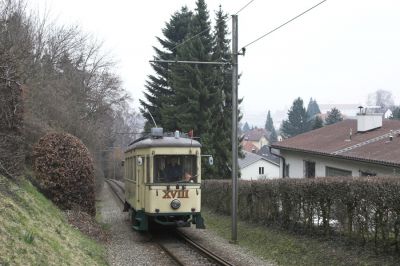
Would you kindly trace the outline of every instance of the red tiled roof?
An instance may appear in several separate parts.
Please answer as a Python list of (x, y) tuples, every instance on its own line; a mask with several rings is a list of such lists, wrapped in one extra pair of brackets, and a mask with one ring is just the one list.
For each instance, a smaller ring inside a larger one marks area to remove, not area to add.
[(259, 150), (252, 142), (248, 141), (242, 141), (242, 146), (243, 150), (244, 150), (248, 152), (253, 152), (253, 151), (257, 152)]
[[(400, 130), (400, 120), (388, 120), (384, 119), (382, 127), (368, 132), (362, 133), (357, 133), (357, 120), (353, 119), (349, 119), (341, 122), (308, 132), (296, 136), (282, 141), (283, 142), (274, 143), (273, 148), (285, 150), (290, 150), (299, 151), (341, 158), (364, 161), (395, 166), (400, 166), (400, 133), (393, 134), (393, 140), (389, 142), (389, 133), (392, 131)], [(350, 129), (352, 129), (352, 138), (349, 142), (349, 137)]]

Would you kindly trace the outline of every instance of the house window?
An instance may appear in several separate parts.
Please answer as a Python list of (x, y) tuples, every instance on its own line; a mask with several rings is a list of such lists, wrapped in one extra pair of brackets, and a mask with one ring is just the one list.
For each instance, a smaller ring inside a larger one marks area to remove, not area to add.
[(304, 167), (305, 173), (304, 173), (306, 178), (314, 178), (315, 176), (315, 162), (309, 161), (304, 161)]
[(290, 168), (290, 164), (286, 164), (285, 167), (285, 172), (283, 177), (290, 177), (289, 172)]
[(351, 171), (337, 168), (329, 167), (327, 165), (326, 170), (326, 175), (327, 177), (344, 176), (352, 176), (352, 172)]
[(368, 171), (361, 171), (360, 169), (360, 176), (365, 177), (371, 176), (375, 176), (378, 175), (374, 172), (366, 170)]
[(259, 167), (259, 175), (263, 175), (264, 173), (264, 167)]

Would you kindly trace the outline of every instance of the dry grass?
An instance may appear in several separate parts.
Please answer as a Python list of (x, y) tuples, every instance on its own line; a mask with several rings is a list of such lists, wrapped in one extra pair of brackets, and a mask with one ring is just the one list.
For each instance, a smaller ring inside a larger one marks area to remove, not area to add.
[(104, 248), (69, 225), (63, 213), (42, 195), (27, 181), (22, 181), (17, 185), (0, 176), (0, 261), (0, 265), (106, 265)]

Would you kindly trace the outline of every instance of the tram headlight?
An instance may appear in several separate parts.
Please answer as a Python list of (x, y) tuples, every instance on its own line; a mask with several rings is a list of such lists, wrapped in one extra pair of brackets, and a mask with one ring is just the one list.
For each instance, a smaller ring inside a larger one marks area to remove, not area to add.
[(170, 203), (171, 208), (176, 210), (176, 209), (180, 208), (181, 204), (181, 202), (177, 199), (173, 199), (175, 200), (171, 201), (171, 205)]

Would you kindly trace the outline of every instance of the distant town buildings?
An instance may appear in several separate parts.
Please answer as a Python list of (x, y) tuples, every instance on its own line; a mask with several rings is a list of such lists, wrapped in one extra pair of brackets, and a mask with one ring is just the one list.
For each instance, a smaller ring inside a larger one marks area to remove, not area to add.
[(253, 152), (253, 147), (255, 147), (258, 151), (262, 146), (270, 144), (269, 143), (269, 138), (270, 132), (268, 132), (263, 128), (258, 128), (250, 130), (244, 133), (242, 137), (243, 141), (242, 145), (244, 149), (250, 152)]

